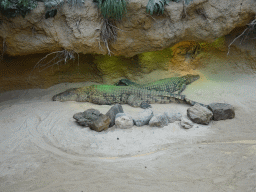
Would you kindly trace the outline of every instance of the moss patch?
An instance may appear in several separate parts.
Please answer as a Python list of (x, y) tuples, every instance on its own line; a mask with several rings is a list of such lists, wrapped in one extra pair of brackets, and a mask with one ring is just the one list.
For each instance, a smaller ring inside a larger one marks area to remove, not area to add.
[(218, 38), (212, 43), (207, 43), (205, 42), (201, 43), (197, 43), (199, 44), (201, 49), (205, 51), (208, 51), (212, 49), (216, 49), (222, 51), (226, 51), (226, 44), (225, 46), (226, 42), (225, 44), (226, 40), (225, 42), (225, 36)]
[(163, 70), (168, 70), (168, 61), (173, 57), (173, 53), (171, 48), (166, 48), (166, 49), (159, 51), (150, 52), (144, 53), (138, 55), (139, 61), (140, 66), (144, 73), (149, 73), (153, 71), (158, 69)]
[(130, 58), (120, 57), (122, 56), (117, 57), (105, 55), (95, 55), (94, 58), (94, 62), (97, 66), (97, 67), (102, 74), (104, 76), (108, 78), (109, 79), (113, 79), (121, 77), (127, 77), (131, 74), (135, 75), (141, 72), (140, 68), (139, 68), (137, 56)]

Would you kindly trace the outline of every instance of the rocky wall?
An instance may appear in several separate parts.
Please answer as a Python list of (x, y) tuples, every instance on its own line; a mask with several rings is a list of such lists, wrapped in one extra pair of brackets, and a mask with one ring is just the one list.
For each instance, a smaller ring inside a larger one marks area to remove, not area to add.
[[(254, 19), (256, 11), (256, 0), (195, 0), (184, 8), (182, 2), (178, 3), (172, 2), (165, 6), (164, 14), (159, 16), (154, 15), (152, 16), (146, 13), (146, 6), (149, 0), (128, 0), (128, 6), (127, 13), (121, 22), (117, 23), (118, 31), (118, 37), (116, 42), (109, 45), (113, 55), (121, 55), (129, 57), (145, 52), (160, 50), (170, 47), (179, 42), (183, 41), (212, 42), (217, 38), (230, 33), (234, 28), (244, 26)], [(100, 40), (100, 31), (102, 23), (102, 18), (95, 4), (91, 1), (85, 1), (84, 5), (80, 7), (71, 7), (66, 4), (60, 7), (56, 16), (52, 18), (45, 19), (45, 8), (44, 4), (39, 2), (37, 8), (24, 18), (20, 16), (15, 18), (8, 19), (0, 15), (0, 50), (4, 49), (4, 53), (12, 56), (54, 52), (60, 50), (70, 50), (84, 54), (89, 53), (108, 54), (107, 49)]]

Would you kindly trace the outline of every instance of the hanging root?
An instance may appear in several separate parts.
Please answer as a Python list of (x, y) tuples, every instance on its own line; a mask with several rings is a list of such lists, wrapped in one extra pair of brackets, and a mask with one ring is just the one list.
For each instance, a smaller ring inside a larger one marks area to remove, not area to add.
[(3, 41), (3, 45), (1, 58), (3, 61), (4, 52), (5, 52), (7, 48), (6, 43), (4, 38)]
[[(242, 39), (245, 40), (250, 33), (254, 30), (255, 30), (256, 20), (255, 18), (251, 23), (248, 24), (246, 29), (237, 37), (230, 43), (228, 47), (228, 51), (227, 55), (229, 55), (231, 45), (238, 39), (241, 37), (247, 32), (246, 36)], [(240, 45), (242, 42), (241, 40)]]
[(104, 43), (108, 51), (108, 55), (111, 55), (112, 52), (111, 51), (108, 44), (111, 42), (115, 42), (117, 38), (117, 28), (115, 27), (115, 23), (109, 19), (103, 19), (103, 23), (101, 28), (100, 37), (101, 39)]
[[(47, 69), (56, 65), (59, 66), (60, 63), (63, 62), (66, 64), (66, 62), (72, 59), (74, 60), (75, 58), (75, 54), (77, 54), (78, 56), (78, 64), (79, 66), (79, 54), (74, 51), (62, 50), (64, 51), (59, 51), (53, 52), (48, 54), (39, 61), (38, 61), (34, 67), (31, 71), (29, 76), (28, 79), (30, 82), (31, 75), (33, 71), (37, 68), (39, 69), (39, 72), (41, 72)], [(53, 57), (52, 59), (50, 58)]]
[(183, 10), (182, 15), (182, 19), (185, 19), (187, 17), (186, 6), (185, 0), (182, 1), (183, 5)]
[[(38, 67), (40, 72), (47, 69), (47, 68), (51, 67), (55, 65), (59, 65), (63, 60), (66, 63), (68, 60), (75, 59), (75, 53), (77, 53), (73, 51), (63, 50), (64, 51), (59, 51), (53, 52), (48, 54), (44, 57), (36, 64), (31, 72)], [(49, 56), (50, 56), (52, 55), (54, 56), (53, 59), (52, 59), (47, 62), (46, 62)]]

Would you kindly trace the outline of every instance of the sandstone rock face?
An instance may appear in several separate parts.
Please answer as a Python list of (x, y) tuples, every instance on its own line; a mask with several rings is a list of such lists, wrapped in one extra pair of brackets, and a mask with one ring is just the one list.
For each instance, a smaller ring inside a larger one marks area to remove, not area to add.
[[(172, 2), (165, 6), (164, 15), (159, 16), (146, 14), (146, 6), (149, 0), (130, 0), (128, 4), (126, 17), (116, 26), (119, 27), (117, 41), (109, 46), (114, 55), (134, 56), (139, 53), (163, 49), (171, 46), (181, 41), (206, 41), (210, 42), (221, 36), (229, 34), (235, 27), (244, 26), (254, 19), (256, 12), (256, 4), (255, 0), (193, 0), (186, 8), (186, 17), (184, 14), (184, 8), (182, 2), (178, 3)], [(44, 19), (45, 7), (43, 3), (39, 2), (37, 8), (24, 18), (20, 16), (15, 18), (8, 19), (1, 16), (0, 31), (0, 49), (5, 49), (5, 54), (14, 55), (24, 55), (36, 53), (45, 53), (60, 50), (72, 50), (78, 53), (92, 53), (107, 54), (107, 50), (103, 43), (99, 43), (100, 37), (100, 31), (102, 23), (102, 18), (98, 12), (97, 6), (91, 1), (85, 1), (84, 5), (77, 8), (66, 4), (60, 7), (57, 14), (54, 18)]]

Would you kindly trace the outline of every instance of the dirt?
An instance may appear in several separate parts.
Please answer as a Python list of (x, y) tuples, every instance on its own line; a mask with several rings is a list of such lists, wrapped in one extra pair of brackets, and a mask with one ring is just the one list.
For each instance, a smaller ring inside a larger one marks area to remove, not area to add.
[[(256, 191), (256, 129), (256, 99), (255, 62), (244, 54), (238, 54), (234, 49), (228, 57), (225, 52), (212, 53), (200, 60), (200, 65), (192, 72), (200, 74), (201, 78), (187, 87), (183, 93), (189, 98), (207, 104), (213, 102), (225, 102), (234, 106), (236, 115), (234, 119), (219, 121), (212, 121), (209, 126), (201, 126), (187, 130), (180, 127), (178, 121), (162, 128), (143, 126), (124, 130), (113, 127), (104, 132), (95, 132), (86, 127), (80, 127), (71, 116), (76, 113), (93, 107), (105, 114), (111, 106), (104, 105), (100, 106), (89, 103), (65, 102), (54, 102), (50, 100), (53, 95), (72, 87), (79, 87), (93, 83), (62, 83), (46, 89), (32, 89), (11, 91), (0, 94), (0, 187), (3, 192), (11, 191), (16, 192), (24, 191), (43, 192), (128, 191), (206, 191), (212, 192), (227, 191)], [(184, 115), (189, 106), (178, 104), (153, 104), (152, 109), (155, 114), (167, 111), (177, 111)], [(157, 78), (168, 76), (167, 71), (155, 71), (141, 78), (141, 83)], [(125, 112), (134, 116), (143, 109), (123, 105)]]

